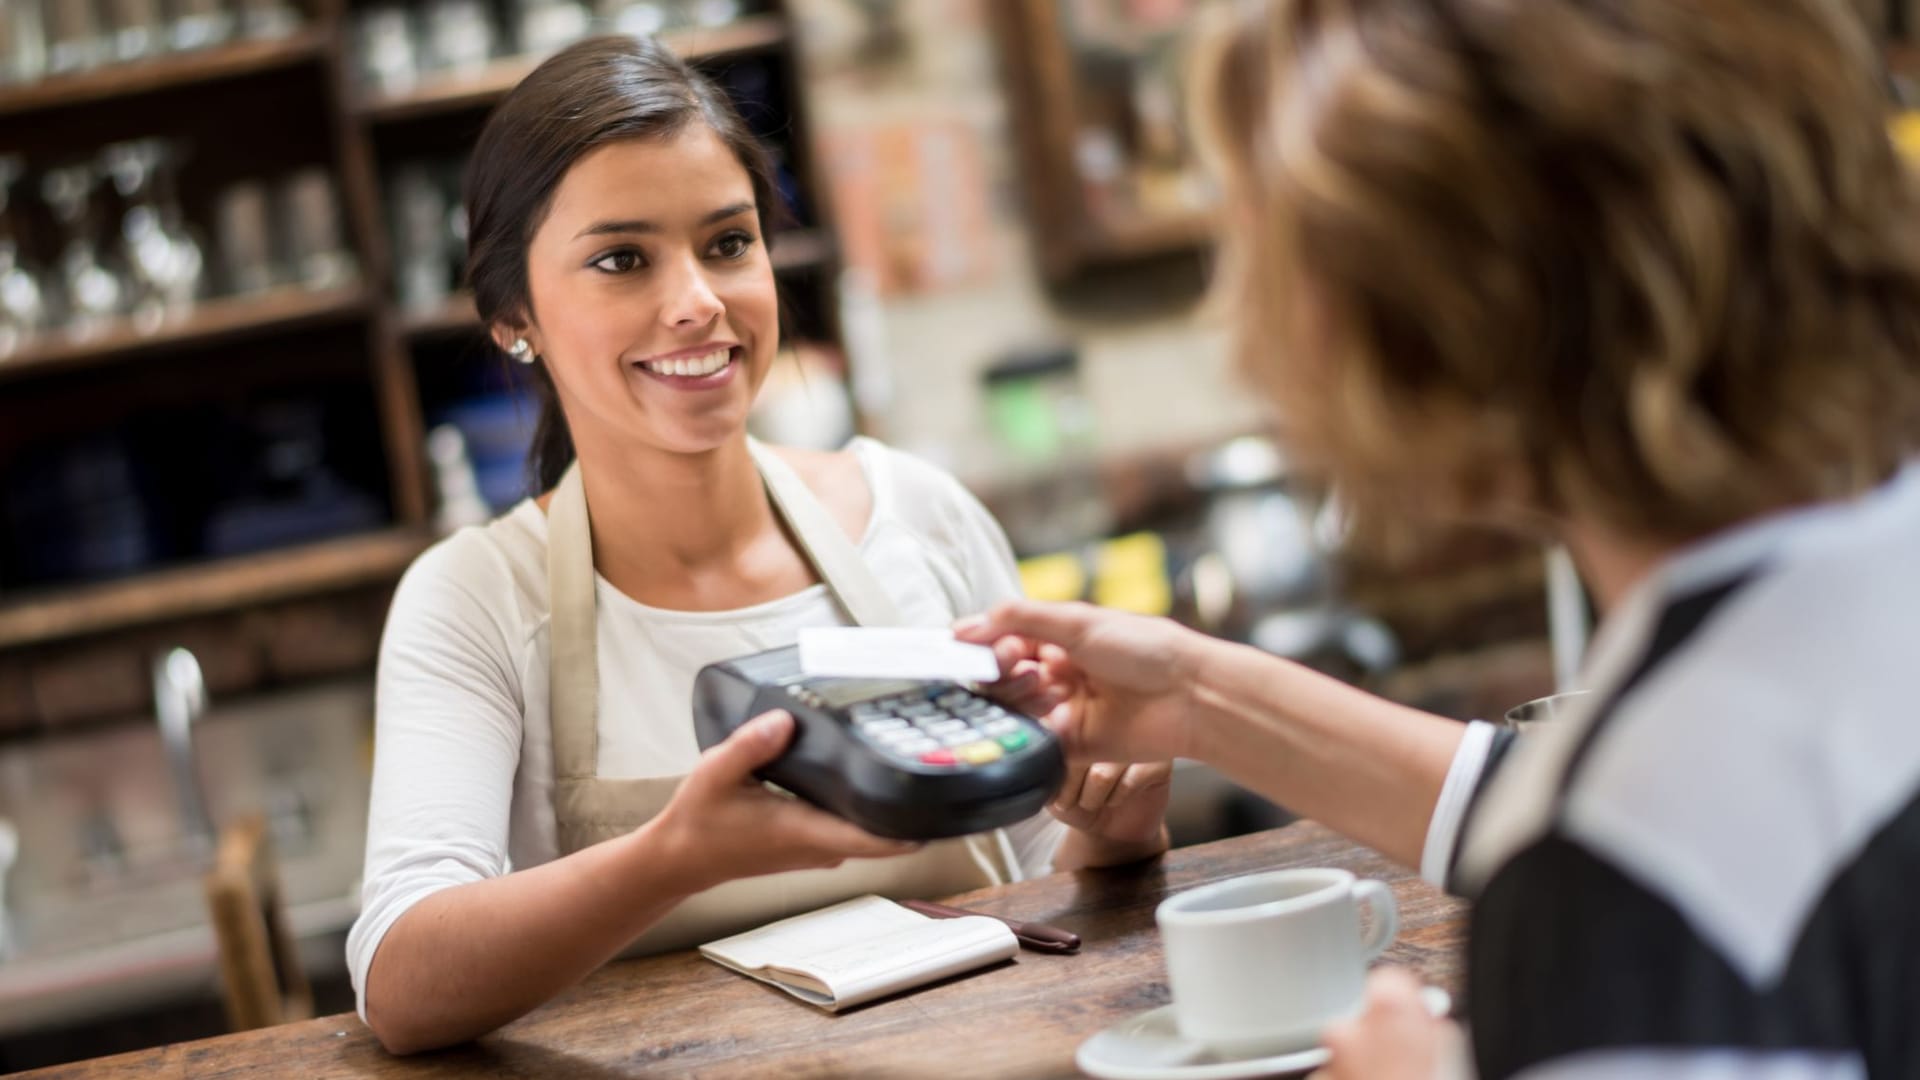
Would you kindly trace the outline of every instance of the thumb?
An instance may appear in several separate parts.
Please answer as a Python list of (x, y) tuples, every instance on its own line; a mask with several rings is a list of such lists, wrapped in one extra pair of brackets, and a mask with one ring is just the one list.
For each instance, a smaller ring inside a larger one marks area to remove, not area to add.
[(718, 782), (745, 782), (754, 770), (777, 759), (791, 743), (794, 730), (794, 719), (785, 710), (773, 710), (755, 717), (735, 731), (723, 742), (707, 751), (703, 758), (702, 772), (713, 774)]
[(1085, 757), (1083, 704), (1071, 700), (1058, 703), (1040, 719), (1043, 726), (1059, 741), (1063, 753), (1070, 758)]
[(1370, 1005), (1405, 1009), (1424, 1010), (1421, 995), (1422, 985), (1418, 979), (1403, 967), (1383, 967), (1370, 974), (1366, 990), (1366, 996)]

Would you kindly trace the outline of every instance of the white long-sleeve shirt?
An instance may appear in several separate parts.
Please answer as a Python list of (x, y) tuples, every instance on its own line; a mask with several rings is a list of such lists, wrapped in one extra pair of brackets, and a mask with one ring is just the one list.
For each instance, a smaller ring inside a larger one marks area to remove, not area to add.
[[(405, 911), (435, 891), (551, 861), (558, 855), (552, 795), (546, 516), (528, 500), (487, 526), (464, 529), (429, 549), (411, 567), (396, 590), (378, 661), (375, 757), (360, 916), (349, 935), (346, 958), (363, 1016), (366, 973), (385, 933)], [(794, 643), (800, 627), (843, 624), (846, 619), (824, 584), (748, 609), (709, 612), (670, 611), (642, 605), (600, 579), (596, 592), (600, 664), (599, 777), (612, 779), (685, 775), (699, 756), (689, 711), (694, 676), (708, 663)], [(984, 508), (952, 477), (925, 462), (865, 438), (851, 444), (873, 493), (872, 517), (857, 548), (909, 625), (941, 626), (1019, 594), (1018, 576), (1005, 535)], [(1008, 829), (1019, 868), (1028, 876), (1047, 873), (1065, 828), (1043, 814)]]

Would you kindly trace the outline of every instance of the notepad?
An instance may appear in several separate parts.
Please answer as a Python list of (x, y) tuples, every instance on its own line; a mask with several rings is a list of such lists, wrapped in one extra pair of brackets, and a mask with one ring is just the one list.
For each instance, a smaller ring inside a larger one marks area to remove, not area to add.
[(933, 920), (884, 898), (871, 894), (700, 946), (700, 953), (731, 969), (773, 985), (810, 1004), (835, 1012), (1015, 957), (1018, 941), (1004, 923), (984, 917)]

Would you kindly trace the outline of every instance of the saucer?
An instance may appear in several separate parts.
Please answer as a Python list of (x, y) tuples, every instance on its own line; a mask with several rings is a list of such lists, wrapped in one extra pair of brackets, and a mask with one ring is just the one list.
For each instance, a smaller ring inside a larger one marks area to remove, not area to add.
[[(1131, 1017), (1097, 1033), (1079, 1046), (1074, 1064), (1087, 1075), (1108, 1080), (1229, 1080), (1308, 1071), (1326, 1063), (1330, 1055), (1317, 1041), (1285, 1053), (1248, 1058), (1225, 1057), (1202, 1044), (1183, 1038), (1178, 1031), (1171, 1004)], [(1435, 1017), (1446, 1016), (1452, 1006), (1449, 993), (1435, 986), (1422, 989), (1422, 1001)]]

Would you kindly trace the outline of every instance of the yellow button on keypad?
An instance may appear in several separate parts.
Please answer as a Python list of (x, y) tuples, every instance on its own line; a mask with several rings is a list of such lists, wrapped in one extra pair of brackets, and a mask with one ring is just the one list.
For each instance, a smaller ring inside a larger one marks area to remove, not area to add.
[(1003, 754), (1002, 748), (994, 742), (981, 741), (956, 748), (955, 753), (960, 759), (970, 764), (979, 765), (990, 763), (1001, 758)]

